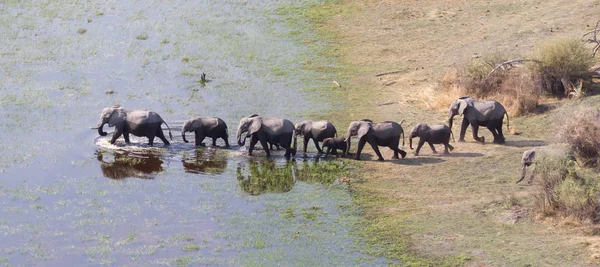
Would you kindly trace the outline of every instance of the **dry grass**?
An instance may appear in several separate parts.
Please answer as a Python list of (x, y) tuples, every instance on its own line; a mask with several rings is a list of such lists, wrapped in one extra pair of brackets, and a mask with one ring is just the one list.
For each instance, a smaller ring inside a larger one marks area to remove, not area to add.
[(597, 212), (600, 208), (597, 197), (600, 190), (600, 180), (597, 173), (590, 172), (578, 167), (569, 155), (569, 150), (563, 147), (547, 147), (536, 160), (535, 172), (534, 172), (536, 179), (540, 179), (540, 184), (534, 203), (536, 210), (545, 216), (556, 216), (566, 218), (565, 221), (581, 220), (584, 221), (596, 221), (598, 216)]
[[(546, 130), (557, 124), (553, 116), (531, 114), (513, 120), (511, 111), (511, 128), (514, 124), (523, 132), (517, 136), (507, 136), (507, 145), (482, 145), (471, 142), (457, 143), (450, 156), (431, 155), (425, 151), (418, 158), (409, 154), (406, 159), (381, 163), (369, 161), (369, 155), (374, 155), (370, 148), (365, 148), (363, 167), (357, 174), (362, 180), (351, 185), (369, 221), (365, 231), (367, 243), (381, 246), (378, 255), (402, 260), (410, 265), (444, 265), (436, 260), (452, 257), (460, 262), (446, 265), (489, 266), (582, 266), (596, 264), (598, 259), (590, 259), (580, 242), (600, 243), (567, 228), (562, 228), (553, 222), (539, 222), (523, 214), (534, 207), (533, 196), (538, 192), (536, 186), (514, 185), (520, 172), (520, 158), (524, 150), (544, 143), (546, 136), (557, 135)], [(489, 53), (506, 55), (510, 58), (531, 53), (536, 43), (555, 35), (579, 38), (583, 33), (590, 17), (596, 17), (597, 1), (545, 1), (519, 0), (468, 2), (452, 0), (442, 1), (357, 1), (343, 0), (330, 21), (321, 26), (331, 31), (340, 45), (334, 48), (342, 61), (353, 69), (345, 83), (344, 96), (351, 107), (336, 116), (340, 122), (367, 117), (376, 120), (406, 120), (407, 127), (419, 122), (444, 122), (450, 102), (465, 93), (458, 83), (459, 74), (464, 62)], [(407, 70), (401, 73), (376, 77), (376, 73), (400, 69)], [(434, 260), (413, 264), (411, 255)], [(551, 105), (553, 115), (564, 105)], [(444, 83), (445, 95), (431, 88), (438, 88)], [(389, 160), (390, 152), (382, 148), (383, 157)], [(385, 101), (395, 101), (393, 105), (376, 105)], [(596, 96), (582, 101), (600, 101)], [(491, 138), (488, 131), (482, 129), (481, 133)], [(516, 80), (513, 84), (528, 84)], [(518, 99), (524, 104), (532, 101)]]
[(589, 167), (598, 167), (600, 156), (600, 111), (596, 109), (585, 108), (574, 114), (570, 114), (566, 115), (563, 131), (561, 135), (563, 140), (569, 145), (579, 163), (584, 166)]

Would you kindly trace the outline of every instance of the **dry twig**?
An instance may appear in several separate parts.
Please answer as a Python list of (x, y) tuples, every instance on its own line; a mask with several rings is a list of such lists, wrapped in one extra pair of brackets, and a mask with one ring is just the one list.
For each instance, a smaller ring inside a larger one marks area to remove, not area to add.
[(597, 39), (598, 32), (600, 31), (600, 27), (599, 29), (600, 23), (600, 19), (596, 24), (595, 28), (591, 31), (584, 34), (583, 37), (587, 36), (588, 35), (593, 34), (593, 37), (586, 40), (588, 43), (592, 43), (596, 45), (594, 47), (592, 50), (592, 57), (595, 57), (596, 54), (600, 48), (600, 40)]
[[(514, 60), (509, 60), (502, 63), (501, 63), (489, 72), (487, 76), (486, 75), (486, 79), (493, 73), (498, 69), (502, 68), (502, 69), (507, 69), (511, 67), (513, 67), (512, 63), (518, 63), (520, 64), (524, 62), (532, 62), (541, 63), (540, 61), (532, 59), (512, 59)], [(506, 68), (505, 67), (507, 65), (509, 66)]]

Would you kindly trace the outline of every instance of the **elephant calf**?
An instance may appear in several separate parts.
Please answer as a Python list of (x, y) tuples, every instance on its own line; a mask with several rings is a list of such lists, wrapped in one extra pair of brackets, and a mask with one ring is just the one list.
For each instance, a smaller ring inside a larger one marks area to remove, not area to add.
[(224, 140), (226, 148), (229, 148), (227, 126), (223, 120), (219, 118), (215, 117), (199, 117), (186, 121), (183, 125), (181, 133), (184, 142), (188, 143), (185, 136), (185, 132), (195, 132), (195, 145), (196, 147), (204, 145), (203, 140), (207, 137), (212, 138), (212, 145), (216, 147), (216, 139), (221, 138)]
[[(522, 173), (520, 178), (516, 183), (520, 182), (525, 178), (526, 174), (526, 168), (530, 166), (534, 163), (534, 158), (536, 154), (535, 150), (534, 149), (530, 149), (530, 150), (525, 151), (522, 156)], [(529, 185), (531, 183), (534, 177), (535, 176), (532, 172), (528, 181)]]
[(336, 153), (338, 149), (342, 151), (342, 157), (346, 157), (349, 153), (348, 152), (346, 141), (344, 138), (324, 138), (322, 146), (324, 150), (327, 146), (327, 150), (324, 156), (328, 156), (332, 151), (333, 149), (334, 154), (340, 155)]
[(434, 125), (430, 126), (424, 123), (418, 123), (412, 130), (410, 134), (409, 141), (409, 145), (412, 150), (412, 139), (419, 136), (419, 142), (416, 150), (414, 155), (418, 156), (420, 150), (424, 143), (427, 142), (433, 151), (433, 153), (437, 153), (433, 144), (444, 144), (445, 147), (444, 154), (447, 154), (455, 148), (449, 144), (450, 137), (453, 136), (451, 129), (446, 124)]

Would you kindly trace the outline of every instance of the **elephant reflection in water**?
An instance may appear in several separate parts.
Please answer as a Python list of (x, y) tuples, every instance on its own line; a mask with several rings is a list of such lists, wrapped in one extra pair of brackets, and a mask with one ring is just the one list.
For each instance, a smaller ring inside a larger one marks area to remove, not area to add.
[(186, 172), (193, 173), (203, 173), (220, 174), (224, 172), (227, 167), (227, 151), (219, 150), (211, 148), (206, 148), (204, 149), (196, 149), (194, 156), (188, 157), (183, 156), (182, 163), (184, 168)]
[(266, 159), (261, 161), (249, 160), (249, 169), (244, 176), (242, 169), (246, 169), (240, 164), (237, 168), (237, 179), (243, 191), (251, 195), (258, 195), (266, 193), (283, 193), (291, 191), (295, 182), (294, 173), (297, 168), (295, 161), (287, 161), (284, 166), (280, 166), (276, 165), (275, 161), (271, 159)]
[(100, 166), (104, 176), (113, 179), (122, 179), (130, 177), (135, 177), (145, 179), (154, 179), (153, 174), (161, 172), (164, 170), (162, 166), (163, 161), (158, 156), (150, 154), (146, 155), (133, 155), (114, 153), (114, 160), (111, 162), (104, 161), (103, 157), (105, 152), (101, 151), (97, 151), (97, 158), (100, 162)]

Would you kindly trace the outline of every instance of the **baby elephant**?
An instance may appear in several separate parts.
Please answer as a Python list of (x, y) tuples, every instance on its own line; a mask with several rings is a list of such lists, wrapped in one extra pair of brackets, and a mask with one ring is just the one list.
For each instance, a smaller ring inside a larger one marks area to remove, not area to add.
[(342, 157), (346, 157), (349, 154), (347, 148), (346, 139), (342, 138), (335, 138), (329, 137), (331, 138), (324, 138), (322, 146), (324, 150), (327, 146), (327, 150), (325, 156), (328, 156), (333, 149), (334, 154), (340, 155), (336, 153), (338, 149), (342, 151)]
[(197, 118), (191, 119), (185, 122), (183, 125), (181, 134), (184, 142), (188, 143), (185, 137), (185, 132), (195, 132), (195, 145), (196, 147), (204, 145), (203, 140), (207, 137), (212, 138), (212, 145), (216, 147), (216, 139), (221, 138), (224, 140), (226, 148), (229, 148), (227, 126), (223, 120), (219, 118), (215, 117), (199, 117)]
[(454, 138), (451, 130), (446, 124), (428, 126), (427, 124), (423, 123), (418, 123), (412, 130), (410, 134), (410, 148), (413, 149), (412, 144), (412, 139), (416, 137), (420, 138), (415, 154), (418, 156), (420, 150), (424, 143), (427, 142), (435, 154), (437, 152), (432, 144), (444, 144), (445, 147), (444, 154), (447, 154), (454, 149), (449, 143), (450, 138), (451, 134), (454, 142)]

